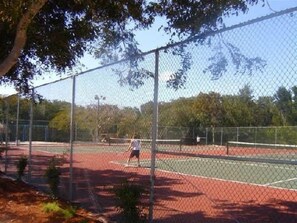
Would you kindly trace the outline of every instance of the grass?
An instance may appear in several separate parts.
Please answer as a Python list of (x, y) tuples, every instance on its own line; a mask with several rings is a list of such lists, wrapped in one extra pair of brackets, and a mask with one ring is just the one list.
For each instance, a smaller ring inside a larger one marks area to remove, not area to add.
[(47, 213), (53, 213), (61, 215), (64, 219), (68, 219), (72, 218), (75, 214), (76, 213), (76, 209), (74, 207), (70, 206), (65, 209), (61, 208), (58, 203), (59, 202), (48, 202), (50, 203), (45, 203), (43, 206), (43, 211)]

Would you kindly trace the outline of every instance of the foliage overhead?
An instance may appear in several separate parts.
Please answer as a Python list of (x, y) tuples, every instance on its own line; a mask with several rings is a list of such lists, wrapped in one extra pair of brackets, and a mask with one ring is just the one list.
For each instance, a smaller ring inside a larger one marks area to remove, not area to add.
[[(169, 1), (165, 0), (150, 1), (142, 0), (121, 0), (117, 1), (93, 0), (0, 0), (0, 84), (13, 83), (16, 87), (24, 92), (28, 92), (33, 78), (48, 72), (54, 72), (61, 73), (69, 71), (77, 67), (80, 58), (87, 52), (92, 53), (104, 62), (139, 55), (141, 52), (135, 39), (135, 31), (150, 28), (156, 17), (165, 17), (167, 25), (160, 27), (171, 36), (171, 43), (200, 35), (210, 30), (214, 30), (217, 26), (223, 22), (223, 16), (236, 15), (240, 12), (247, 12), (249, 6), (262, 2), (264, 5), (264, 0), (211, 1), (207, 0), (196, 1), (186, 0), (182, 1), (176, 0)], [(188, 68), (188, 62), (184, 58), (185, 65), (173, 77), (170, 84), (177, 89), (187, 80), (184, 74)], [(144, 77), (139, 70), (136, 74), (131, 70), (126, 79), (121, 82), (138, 86), (142, 81), (136, 81)], [(187, 58), (188, 54), (182, 54)], [(181, 79), (180, 83), (175, 81)], [(151, 75), (149, 72), (144, 74)]]

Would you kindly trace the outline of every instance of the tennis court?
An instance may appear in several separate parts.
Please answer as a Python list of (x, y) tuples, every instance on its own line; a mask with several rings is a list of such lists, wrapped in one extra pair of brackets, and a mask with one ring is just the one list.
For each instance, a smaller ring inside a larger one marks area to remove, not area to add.
[[(157, 144), (156, 167), (157, 171), (161, 171), (173, 173), (179, 175), (208, 178), (226, 181), (284, 189), (297, 190), (297, 178), (296, 174), (297, 156), (295, 149), (286, 150), (284, 149), (269, 148), (241, 147), (234, 148), (223, 146), (206, 145), (184, 146), (181, 147), (177, 142), (174, 146), (174, 140), (167, 140), (166, 144), (164, 139)], [(104, 152), (111, 153), (115, 153), (122, 156), (128, 147), (128, 143), (113, 143), (108, 145), (76, 146), (74, 151), (78, 153), (100, 153)], [(141, 167), (151, 168), (150, 154), (145, 156), (148, 158), (141, 160)], [(127, 153), (125, 158), (112, 160), (110, 162), (125, 166)], [(148, 143), (143, 145), (142, 152), (149, 153), (150, 144)]]
[[(125, 152), (128, 148), (131, 139), (116, 138), (118, 139), (112, 139), (105, 143), (83, 142), (75, 142), (73, 145), (73, 153), (100, 153), (105, 152), (116, 153), (120, 153)], [(32, 142), (31, 147), (33, 151), (47, 152), (48, 153), (57, 154), (68, 153), (70, 150), (70, 143), (42, 142)], [(158, 145), (158, 149), (166, 151), (166, 150), (181, 151), (182, 146), (180, 140), (172, 139), (167, 140), (157, 140)], [(142, 149), (146, 151), (150, 151), (151, 147), (152, 139), (141, 139)], [(23, 143), (22, 148), (28, 148), (30, 144), (26, 143)]]
[(271, 186), (281, 188), (288, 188), (297, 190), (296, 165), (283, 165), (255, 162), (240, 161), (209, 158), (182, 158), (180, 159), (174, 159), (166, 160), (162, 159), (158, 160), (156, 165), (159, 170), (164, 171), (174, 172), (178, 174), (201, 177), (237, 182), (266, 186)]
[[(289, 164), (280, 160), (279, 163), (269, 162), (256, 156), (259, 155), (269, 157), (269, 153), (261, 150), (253, 157), (249, 153), (244, 157), (242, 152), (238, 155), (226, 155), (226, 146), (207, 145), (183, 146), (181, 151), (179, 145), (171, 145), (162, 143), (157, 145), (156, 162), (156, 193), (155, 216), (161, 223), (164, 217), (171, 214), (178, 217), (180, 215), (185, 217), (182, 213), (187, 211), (187, 222), (195, 222), (199, 217), (196, 213), (201, 211), (205, 213), (205, 216), (212, 215), (213, 218), (220, 216), (220, 222), (246, 222), (240, 220), (243, 213), (238, 211), (238, 217), (235, 213), (230, 214), (229, 209), (243, 208), (247, 204), (258, 212), (257, 218), (268, 211), (264, 209), (269, 205), (272, 213), (277, 213), (280, 207), (277, 202), (270, 203), (272, 198), (280, 202), (290, 202), (289, 197), (295, 197), (297, 192), (296, 164)], [(136, 160), (131, 160), (131, 168), (125, 168), (128, 153), (122, 153), (123, 149), (126, 149), (126, 144), (124, 145), (106, 145), (102, 147), (108, 155), (104, 155), (105, 168), (116, 170), (114, 177), (121, 171), (121, 177), (132, 177), (135, 181), (148, 182), (151, 168), (151, 154), (147, 146), (144, 147), (141, 154), (141, 168), (137, 168)], [(100, 156), (85, 153), (86, 156), (92, 157), (93, 161), (98, 159), (99, 163)], [(191, 204), (186, 211), (184, 202), (188, 203), (188, 199), (191, 199)], [(262, 195), (270, 194), (269, 200), (265, 200)], [(99, 181), (93, 185), (103, 184)], [(224, 206), (231, 204), (235, 205), (228, 207)], [(206, 220), (202, 218), (201, 223)], [(82, 160), (81, 156), (77, 159)], [(232, 194), (239, 195), (234, 197)], [(102, 173), (106, 173), (105, 169)], [(287, 215), (289, 211), (285, 211)]]
[[(221, 146), (206, 145), (202, 146), (181, 146), (178, 140), (159, 140), (157, 143), (156, 168), (159, 171), (164, 171), (182, 175), (215, 179), (269, 187), (282, 188), (297, 190), (297, 179), (296, 172), (297, 158), (296, 149), (284, 150), (286, 149), (267, 148), (243, 147), (243, 145), (249, 145), (249, 143), (242, 143), (236, 142), (241, 146), (236, 148)], [(127, 152), (128, 145), (128, 141), (114, 142), (112, 143), (75, 143), (73, 146), (73, 152), (78, 154), (109, 153), (116, 155), (116, 161), (111, 160), (109, 161), (121, 165), (125, 165), (127, 153), (123, 159), (123, 155)], [(32, 151), (38, 151), (53, 154), (59, 154), (68, 153), (70, 148), (68, 143), (59, 143), (34, 143), (32, 147)], [(142, 140), (143, 147), (142, 151), (147, 154), (145, 159), (141, 159), (141, 166), (151, 168), (150, 154), (151, 140)]]
[[(165, 216), (184, 216), (185, 211), (189, 222), (194, 222), (201, 217), (198, 213), (203, 212), (201, 223), (209, 215), (224, 222), (235, 222), (233, 218), (240, 219), (242, 212), (230, 215), (229, 208), (242, 208), (248, 203), (252, 201), (249, 205), (259, 212), (264, 211), (267, 205), (273, 208), (271, 213), (282, 212), (278, 202), (291, 202), (291, 198), (296, 197), (297, 187), (296, 166), (293, 155), (294, 149), (277, 151), (267, 148), (243, 147), (230, 148), (228, 155), (226, 146), (210, 145), (184, 145), (180, 147), (179, 143), (158, 141), (155, 166), (156, 176), (156, 185), (155, 218), (162, 222)], [(112, 198), (110, 191), (110, 186), (115, 185), (123, 179), (130, 179), (148, 186), (151, 168), (151, 142), (143, 144), (141, 155), (141, 168), (136, 167), (136, 159), (132, 159), (130, 168), (125, 167), (129, 152), (126, 152), (129, 142), (115, 143), (91, 143), (75, 142), (73, 146), (74, 159), (73, 166), (73, 191), (75, 201), (92, 208), (92, 205), (105, 213), (113, 213)], [(33, 182), (43, 182), (36, 178), (42, 176), (41, 172), (47, 165), (47, 161), (51, 156), (65, 153), (69, 155), (70, 143), (44, 143), (32, 142), (32, 152), (33, 156), (32, 171)], [(69, 187), (67, 173), (62, 180), (62, 185), (67, 190), (63, 193), (68, 194), (67, 188)], [(28, 149), (28, 144), (22, 145), (19, 154)], [(187, 207), (183, 202), (187, 203), (190, 198), (191, 206)], [(63, 168), (67, 172), (68, 167), (66, 162)], [(268, 200), (260, 195), (268, 195)], [(285, 217), (290, 216), (287, 209)], [(233, 206), (225, 207), (231, 203)], [(259, 206), (252, 205), (256, 202)], [(222, 216), (227, 219), (222, 221)], [(271, 198), (275, 200), (271, 204)], [(42, 158), (44, 162), (40, 163)]]
[[(255, 222), (271, 222), (272, 217), (278, 219), (285, 219), (289, 222), (297, 217), (291, 210), (295, 207), (293, 201), (297, 193), (296, 160), (296, 149), (289, 146), (264, 145), (239, 142), (227, 145), (183, 145), (180, 140), (166, 139), (158, 139), (156, 143), (155, 180), (155, 218), (159, 222), (172, 222), (171, 215), (178, 222), (186, 219), (187, 222), (213, 222), (213, 218), (220, 222), (243, 222), (247, 219), (251, 219), (250, 213), (255, 213)], [(113, 139), (113, 141), (101, 143), (87, 142), (74, 142), (73, 147), (73, 176), (72, 191), (74, 200), (82, 205), (105, 214), (116, 215), (114, 208), (113, 196), (109, 188), (125, 179), (129, 179), (142, 184), (146, 187), (150, 186), (151, 156), (152, 141), (147, 139), (142, 140), (140, 168), (137, 167), (136, 159), (132, 159), (130, 168), (126, 167), (128, 153), (129, 139)], [(40, 176), (40, 170), (45, 168), (50, 157), (54, 155), (70, 154), (70, 143), (32, 142), (31, 148), (34, 155), (32, 172), (33, 182), (43, 182), (36, 178)], [(68, 194), (69, 183), (67, 173), (63, 178), (62, 183), (65, 195)], [(63, 167), (66, 173), (69, 169), (66, 162)], [(45, 167), (41, 167), (40, 158), (43, 158)], [(28, 144), (20, 145), (27, 150)], [(187, 205), (190, 200), (191, 206)], [(144, 203), (150, 202), (146, 199)], [(262, 220), (265, 214), (266, 219)]]
[[(291, 164), (279, 164), (259, 162), (234, 160), (234, 159), (222, 157), (221, 158), (199, 157), (185, 157), (185, 156), (170, 158), (163, 158), (164, 156), (157, 155), (156, 168), (159, 171), (170, 172), (179, 175), (198, 177), (241, 183), (262, 186), (289, 189), (297, 191), (296, 165)], [(149, 159), (141, 161), (141, 166), (149, 168), (151, 167), (151, 163)], [(111, 162), (125, 165), (126, 160), (121, 161)]]

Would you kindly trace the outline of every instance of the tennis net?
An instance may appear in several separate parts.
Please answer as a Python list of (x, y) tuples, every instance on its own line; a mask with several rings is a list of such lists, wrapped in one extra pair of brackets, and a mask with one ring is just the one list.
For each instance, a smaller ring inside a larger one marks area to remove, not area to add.
[(226, 147), (226, 154), (230, 157), (245, 157), (249, 159), (256, 159), (261, 161), (265, 161), (269, 160), (272, 162), (282, 163), (287, 164), (287, 163), (292, 164), (297, 164), (297, 145), (283, 144), (276, 144), (258, 143), (244, 142), (232, 141), (228, 141)]
[[(182, 147), (182, 141), (179, 139), (157, 139), (156, 142), (157, 150), (177, 150), (181, 151)], [(132, 139), (124, 138), (109, 138), (108, 143), (109, 141), (109, 145), (123, 145), (128, 146), (131, 140)], [(150, 149), (152, 144), (152, 139), (140, 139), (142, 147), (142, 148), (146, 149)]]

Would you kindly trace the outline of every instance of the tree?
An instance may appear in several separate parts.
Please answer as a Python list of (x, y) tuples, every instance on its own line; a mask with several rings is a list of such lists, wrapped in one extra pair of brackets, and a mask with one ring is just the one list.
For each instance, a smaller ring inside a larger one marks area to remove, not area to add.
[(159, 105), (160, 116), (159, 119), (159, 125), (162, 126), (177, 126), (188, 127), (192, 127), (193, 123), (193, 121), (195, 118), (192, 107), (193, 107), (193, 103), (194, 99), (192, 98), (183, 98), (183, 97), (178, 99), (171, 102), (166, 103), (164, 102)]
[[(64, 72), (75, 67), (85, 52), (90, 52), (105, 61), (110, 59), (114, 60), (133, 55), (139, 55), (140, 51), (134, 37), (135, 30), (145, 29), (150, 27), (158, 15), (166, 18), (168, 24), (162, 28), (171, 36), (171, 42), (199, 36), (199, 41), (203, 41), (201, 34), (214, 29), (223, 22), (223, 16), (237, 15), (239, 11), (247, 12), (249, 6), (265, 0), (253, 0), (213, 1), (206, 0), (196, 1), (187, 0), (183, 1), (172, 1), (160, 0), (156, 1), (134, 0), (107, 1), (103, 0), (18, 0), (13, 1), (7, 0), (0, 0), (0, 35), (1, 39), (0, 50), (0, 83), (10, 82), (24, 92), (28, 92), (30, 81), (36, 75), (41, 75), (45, 72), (51, 70), (59, 73)], [(138, 72), (129, 72), (128, 79), (137, 79), (145, 77)], [(180, 70), (175, 79), (185, 80), (184, 71)], [(181, 53), (184, 58), (184, 64), (188, 63), (188, 54)], [(128, 83), (138, 84), (142, 82), (132, 80)], [(171, 80), (174, 86), (179, 83)], [(181, 69), (187, 70), (189, 66), (185, 66)], [(135, 62), (130, 64), (135, 66)]]
[(222, 105), (224, 110), (223, 115), (224, 113), (223, 117), (222, 126), (253, 126), (257, 123), (255, 123), (254, 111), (255, 107), (254, 102), (247, 103), (247, 102), (242, 100), (241, 96), (235, 95), (227, 95), (222, 97)]
[(139, 131), (138, 124), (140, 116), (141, 113), (140, 113), (138, 108), (137, 108), (126, 107), (122, 108), (120, 114), (119, 112), (120, 121), (116, 124), (118, 124), (118, 133), (119, 137), (124, 137), (128, 135), (130, 137)]
[(282, 118), (283, 125), (288, 125), (292, 116), (292, 96), (291, 92), (284, 87), (279, 87), (277, 91), (274, 96), (276, 105), (279, 110), (280, 113)]
[(239, 96), (243, 102), (247, 103), (248, 104), (252, 103), (253, 97), (253, 91), (250, 86), (251, 85), (247, 84), (241, 89), (239, 89)]
[(276, 121), (279, 120), (279, 113), (274, 103), (273, 102), (273, 97), (266, 96), (262, 96), (261, 98), (260, 96), (256, 102), (256, 108), (254, 112), (256, 114), (255, 117), (255, 123), (259, 126), (279, 125), (281, 124)]
[(196, 112), (196, 116), (198, 120), (200, 120), (201, 124), (206, 127), (207, 126), (214, 126), (212, 127), (220, 126), (222, 123), (223, 114), (224, 110), (223, 111), (222, 96), (218, 93), (215, 92), (211, 92), (207, 94), (203, 93), (200, 93), (197, 97), (194, 103), (194, 108)]

